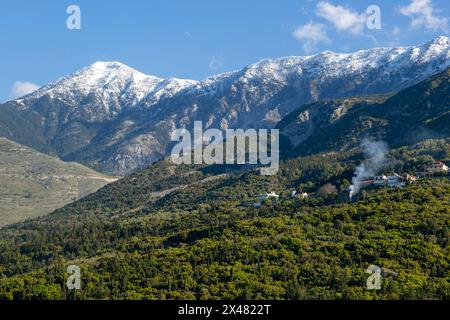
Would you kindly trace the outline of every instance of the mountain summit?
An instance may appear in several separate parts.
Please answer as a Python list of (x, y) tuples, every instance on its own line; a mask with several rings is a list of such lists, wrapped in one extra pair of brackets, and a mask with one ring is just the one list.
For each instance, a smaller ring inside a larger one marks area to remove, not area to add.
[(47, 153), (54, 153), (66, 160), (77, 161), (107, 173), (124, 174), (145, 167), (168, 154), (170, 143), (170, 134), (174, 128), (190, 128), (195, 120), (202, 120), (207, 128), (273, 128), (286, 115), (303, 105), (326, 99), (342, 98), (350, 96), (393, 93), (414, 85), (433, 75), (444, 71), (450, 64), (450, 40), (446, 37), (439, 37), (422, 45), (410, 47), (378, 48), (343, 54), (326, 51), (312, 56), (286, 57), (278, 59), (267, 59), (248, 66), (240, 70), (211, 77), (201, 81), (173, 79), (162, 79), (141, 73), (118, 62), (98, 62), (48, 85), (29, 95), (0, 107), (0, 135)]
[(35, 100), (53, 100), (66, 107), (68, 114), (67, 120), (74, 118), (90, 122), (97, 122), (112, 119), (125, 109), (132, 108), (141, 102), (143, 98), (153, 99), (168, 95), (172, 95), (185, 87), (195, 84), (195, 80), (163, 79), (142, 73), (119, 62), (97, 62), (74, 73), (49, 84), (30, 94), (17, 100), (18, 105), (29, 107)]

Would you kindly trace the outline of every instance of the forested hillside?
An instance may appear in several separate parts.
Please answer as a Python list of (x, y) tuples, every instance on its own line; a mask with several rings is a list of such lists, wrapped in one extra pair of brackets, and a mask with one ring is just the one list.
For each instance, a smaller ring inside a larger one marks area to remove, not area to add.
[[(347, 188), (355, 168), (364, 158), (357, 149), (344, 153), (326, 154), (297, 158), (283, 162), (279, 174), (272, 177), (262, 177), (256, 170), (232, 171), (219, 167), (177, 167), (163, 161), (138, 174), (123, 179), (48, 216), (5, 228), (0, 230), (0, 297), (7, 299), (63, 299), (67, 298), (110, 299), (395, 299), (450, 299), (449, 248), (450, 181), (447, 176), (426, 178), (404, 189), (390, 189), (364, 190), (356, 202), (348, 203)], [(413, 174), (435, 159), (450, 161), (450, 140), (435, 140), (390, 151), (387, 170)], [(371, 291), (366, 288), (367, 269), (373, 263), (397, 275), (383, 277), (382, 291)], [(70, 292), (65, 288), (66, 269), (69, 264), (82, 266), (82, 291)], [(260, 193), (275, 191), (282, 196), (279, 201), (267, 202), (260, 208), (247, 207), (245, 203), (256, 199)], [(309, 199), (290, 198), (289, 193), (294, 189), (310, 192)], [(324, 193), (321, 187), (331, 183), (337, 191)]]

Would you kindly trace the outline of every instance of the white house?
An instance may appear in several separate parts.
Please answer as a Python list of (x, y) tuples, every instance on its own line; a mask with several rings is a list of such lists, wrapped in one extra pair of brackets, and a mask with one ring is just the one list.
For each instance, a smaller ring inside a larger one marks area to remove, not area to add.
[(399, 174), (393, 174), (395, 175), (388, 176), (387, 179), (387, 185), (390, 187), (405, 187), (406, 185), (406, 180), (405, 178), (398, 175)]
[(305, 192), (297, 193), (297, 191), (292, 191), (291, 194), (291, 198), (297, 198), (297, 197), (301, 199), (307, 199), (309, 197), (308, 193)]
[(388, 177), (385, 175), (380, 175), (382, 176), (378, 176), (374, 177), (373, 181), (373, 185), (377, 187), (386, 186), (387, 184)]
[(449, 168), (447, 165), (440, 161), (437, 161), (433, 163), (426, 168), (426, 171), (432, 174), (439, 173), (447, 173), (449, 172)]
[(382, 187), (386, 186), (393, 187), (397, 187), (401, 188), (406, 186), (409, 183), (413, 183), (417, 181), (417, 177), (416, 176), (412, 176), (407, 174), (405, 177), (395, 173), (392, 175), (388, 175), (390, 176), (383, 175), (377, 176), (372, 179), (362, 181), (362, 186), (365, 187), (371, 186), (378, 187)]
[(273, 192), (269, 194), (263, 194), (259, 196), (259, 198), (262, 202), (263, 201), (270, 199), (279, 199), (279, 195), (278, 195), (274, 192)]

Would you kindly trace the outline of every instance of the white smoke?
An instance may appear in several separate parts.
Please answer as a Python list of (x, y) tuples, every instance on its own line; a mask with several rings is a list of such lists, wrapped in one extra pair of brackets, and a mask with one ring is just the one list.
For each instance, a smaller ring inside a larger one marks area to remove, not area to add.
[(364, 151), (366, 159), (363, 163), (356, 168), (350, 189), (350, 200), (359, 193), (362, 187), (362, 181), (369, 178), (373, 177), (378, 174), (380, 170), (384, 167), (387, 161), (386, 156), (388, 152), (388, 145), (382, 141), (378, 141), (364, 140), (362, 143), (362, 147)]

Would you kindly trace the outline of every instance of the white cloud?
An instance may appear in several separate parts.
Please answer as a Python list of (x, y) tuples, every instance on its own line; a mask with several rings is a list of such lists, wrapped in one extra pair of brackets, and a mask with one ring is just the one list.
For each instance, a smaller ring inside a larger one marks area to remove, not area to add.
[(213, 56), (211, 58), (208, 66), (210, 70), (215, 72), (223, 68), (224, 67), (224, 63), (226, 59), (225, 57), (221, 56)]
[(442, 31), (448, 34), (449, 30), (448, 18), (446, 18), (437, 16), (435, 10), (433, 6), (432, 0), (411, 0), (410, 4), (399, 8), (400, 13), (411, 18), (411, 26), (414, 28), (418, 28), (423, 27), (429, 30), (434, 31)]
[(323, 18), (335, 26), (338, 31), (345, 31), (355, 35), (361, 34), (366, 24), (366, 14), (364, 13), (360, 14), (352, 9), (349, 9), (339, 5), (334, 5), (326, 1), (322, 1), (317, 4), (316, 15)]
[(9, 99), (13, 100), (24, 96), (37, 90), (40, 86), (37, 85), (33, 83), (25, 81), (16, 81), (14, 84), (9, 96)]
[(303, 43), (303, 49), (308, 53), (315, 51), (316, 45), (320, 43), (324, 43), (328, 44), (332, 42), (331, 41), (328, 36), (326, 30), (326, 26), (322, 24), (311, 22), (305, 25), (297, 27), (292, 34), (294, 38)]

